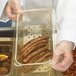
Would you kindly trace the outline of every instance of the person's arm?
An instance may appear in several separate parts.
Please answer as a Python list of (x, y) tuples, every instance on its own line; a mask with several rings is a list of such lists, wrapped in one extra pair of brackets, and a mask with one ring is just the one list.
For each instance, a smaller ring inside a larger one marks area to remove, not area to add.
[(60, 36), (60, 40), (66, 40), (74, 42), (76, 45), (76, 1), (74, 0), (69, 0), (65, 9), (64, 14), (63, 22), (61, 26)]
[(6, 4), (8, 0), (0, 0), (0, 19), (1, 17), (1, 16), (5, 7)]
[[(52, 64), (52, 68), (53, 68), (60, 71), (66, 71), (71, 65), (73, 63), (72, 52), (73, 49), (76, 44), (76, 1), (74, 0), (65, 0), (67, 1), (63, 0), (63, 2), (67, 4), (66, 5), (67, 6), (64, 6), (65, 5), (65, 4), (64, 4), (62, 3), (63, 6), (62, 7), (61, 5), (62, 9), (63, 10), (64, 10), (62, 15), (59, 16), (63, 16), (63, 20), (61, 25), (60, 26), (61, 30), (59, 32), (59, 37), (60, 41), (58, 45), (57, 45), (53, 55), (53, 57), (52, 62), (53, 60)], [(62, 58), (62, 61), (59, 62), (59, 59)], [(58, 11), (60, 10), (60, 15), (61, 13), (62, 12), (59, 8)], [(65, 7), (64, 9), (63, 7)]]

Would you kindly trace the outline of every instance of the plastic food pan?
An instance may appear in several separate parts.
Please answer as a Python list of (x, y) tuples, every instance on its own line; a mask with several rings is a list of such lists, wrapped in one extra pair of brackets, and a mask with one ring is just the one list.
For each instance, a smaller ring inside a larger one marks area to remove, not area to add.
[(38, 9), (24, 10), (17, 15), (16, 33), (16, 37), (15, 50), (15, 57), (14, 61), (15, 59), (14, 65), (18, 68), (19, 68), (23, 71), (27, 73), (30, 72), (45, 72), (51, 69), (51, 60), (53, 48), (53, 11), (52, 9), (48, 9), (42, 8), (43, 9)]

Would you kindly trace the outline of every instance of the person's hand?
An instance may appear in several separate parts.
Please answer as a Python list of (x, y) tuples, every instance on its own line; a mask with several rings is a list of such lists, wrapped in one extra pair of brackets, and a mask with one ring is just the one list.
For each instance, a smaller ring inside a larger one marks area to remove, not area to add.
[(7, 16), (11, 19), (15, 20), (18, 13), (21, 11), (20, 6), (20, 1), (18, 0), (10, 0), (7, 5), (6, 10)]
[(70, 67), (73, 62), (72, 51), (74, 47), (74, 43), (67, 41), (63, 41), (59, 43), (53, 53), (52, 65), (51, 65), (53, 69), (64, 72), (65, 71)]

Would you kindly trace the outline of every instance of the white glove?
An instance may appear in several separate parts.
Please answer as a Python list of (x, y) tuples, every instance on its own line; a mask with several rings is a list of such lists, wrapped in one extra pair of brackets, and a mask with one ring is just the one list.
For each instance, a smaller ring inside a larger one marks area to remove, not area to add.
[(72, 52), (74, 45), (74, 43), (67, 41), (63, 41), (59, 43), (56, 48), (54, 52), (53, 53), (52, 66), (53, 69), (60, 71), (62, 71), (62, 72), (67, 70), (71, 65), (73, 62)]
[(16, 15), (21, 11), (20, 6), (20, 1), (18, 0), (10, 0), (7, 5), (6, 9), (7, 15), (10, 19), (16, 19)]

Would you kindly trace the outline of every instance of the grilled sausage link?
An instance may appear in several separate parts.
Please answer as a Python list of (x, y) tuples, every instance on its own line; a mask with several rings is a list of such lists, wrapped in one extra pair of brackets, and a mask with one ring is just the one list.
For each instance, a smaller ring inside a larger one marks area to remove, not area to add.
[(50, 38), (46, 36), (40, 36), (38, 37), (34, 39), (33, 39), (24, 45), (21, 49), (21, 53), (22, 53), (28, 48), (35, 43), (41, 41), (42, 40), (46, 40)]
[(21, 55), (22, 58), (26, 57), (28, 54), (35, 50), (36, 50), (41, 47), (48, 44), (48, 41), (46, 40), (42, 40), (40, 41), (35, 43), (25, 50)]
[(37, 50), (31, 53), (26, 57), (24, 57), (23, 62), (27, 63), (25, 62), (27, 62), (33, 57), (43, 52), (47, 52), (46, 51), (48, 47), (49, 46), (42, 46), (44, 47), (40, 48)]
[[(45, 60), (46, 57), (47, 56), (48, 56), (48, 54), (47, 54), (48, 52), (43, 52), (35, 56), (28, 61), (28, 63), (37, 63)], [(45, 56), (45, 55), (46, 55), (46, 56)]]
[(51, 53), (47, 52), (48, 53), (45, 53), (42, 57), (35, 61), (35, 63), (41, 62), (47, 60), (45, 59), (50, 59), (51, 57)]

